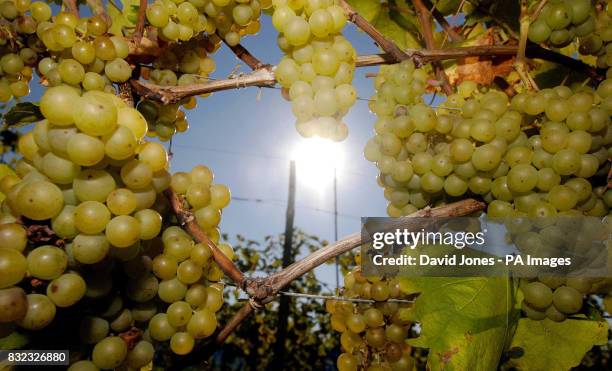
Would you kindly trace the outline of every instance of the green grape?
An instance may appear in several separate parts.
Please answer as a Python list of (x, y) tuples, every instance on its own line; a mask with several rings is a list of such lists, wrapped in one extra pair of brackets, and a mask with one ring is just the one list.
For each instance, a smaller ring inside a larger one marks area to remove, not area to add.
[(366, 327), (366, 323), (363, 317), (359, 314), (352, 314), (347, 317), (346, 321), (346, 325), (349, 330), (356, 334), (358, 334), (365, 331)]
[(169, 18), (168, 11), (165, 6), (159, 3), (157, 3), (147, 7), (146, 12), (146, 16), (149, 23), (154, 26), (160, 28), (164, 27), (168, 24)]
[(219, 184), (213, 184), (210, 188), (210, 197), (211, 199), (210, 204), (215, 207), (220, 209), (226, 207), (229, 203), (231, 199), (231, 195), (229, 189), (225, 185)]
[(0, 323), (7, 323), (21, 320), (25, 317), (28, 307), (27, 297), (23, 289), (16, 287), (8, 287), (10, 288), (0, 289)]
[(202, 268), (190, 260), (185, 260), (179, 264), (177, 272), (177, 278), (182, 282), (186, 284), (191, 284), (196, 282), (200, 279), (202, 275)]
[(151, 273), (148, 273), (136, 279), (129, 282), (127, 288), (127, 293), (129, 298), (139, 303), (143, 303), (149, 301), (155, 297), (159, 290), (161, 286), (158, 282), (157, 278)]
[(145, 208), (136, 212), (133, 216), (137, 219), (140, 224), (140, 240), (150, 240), (157, 236), (160, 233), (162, 225), (162, 217), (157, 211), (150, 209)]
[(92, 360), (95, 364), (97, 366), (103, 369), (113, 369), (119, 366), (123, 362), (127, 355), (128, 350), (127, 345), (123, 340), (123, 339), (117, 336), (111, 336), (105, 338), (95, 345), (92, 352)]
[[(375, 308), (368, 308), (364, 313), (364, 319), (368, 327), (372, 328), (375, 327), (379, 327), (384, 325), (384, 318), (383, 313), (379, 310)], [(345, 285), (346, 287), (346, 282)]]
[(199, 309), (194, 312), (189, 321), (187, 325), (187, 331), (192, 337), (196, 339), (200, 339), (208, 337), (212, 335), (216, 329), (217, 325), (217, 321), (214, 312), (207, 309)]
[[(88, 91), (76, 102), (70, 102), (73, 106), (72, 110), (75, 124), (83, 133), (94, 136), (101, 136), (110, 134), (115, 130), (117, 119), (117, 110), (111, 98), (107, 94), (93, 91)], [(53, 122), (53, 119), (49, 119)]]
[(140, 322), (148, 322), (156, 313), (157, 315), (158, 309), (156, 303), (152, 301), (148, 302), (135, 304), (132, 309), (132, 315), (135, 321)]
[(62, 275), (50, 282), (50, 283), (47, 287), (47, 295), (57, 307), (68, 307), (73, 305), (79, 301), (85, 294), (86, 290), (86, 283), (77, 273), (68, 273)]
[(558, 152), (553, 156), (552, 163), (552, 167), (558, 174), (563, 175), (570, 175), (576, 173), (580, 169), (581, 159), (580, 154), (576, 150), (572, 149), (563, 149)]
[(583, 297), (581, 293), (573, 287), (566, 286), (562, 286), (555, 289), (553, 296), (553, 304), (556, 309), (565, 314), (570, 314), (577, 313), (582, 307)]
[(432, 162), (431, 170), (434, 174), (442, 177), (450, 174), (453, 170), (453, 165), (450, 158), (448, 156), (441, 154), (437, 154), (439, 155), (434, 156)]
[(587, 133), (586, 131), (580, 130), (575, 130), (568, 134), (567, 148), (572, 149), (576, 151), (581, 154), (585, 154), (590, 151), (592, 143), (592, 138), (591, 134)]
[(82, 341), (88, 344), (95, 344), (99, 342), (108, 336), (109, 330), (109, 323), (104, 319), (99, 317), (91, 316), (85, 316), (81, 322), (79, 330), (80, 338)]
[(592, 187), (591, 183), (587, 180), (582, 178), (573, 178), (569, 180), (563, 185), (568, 187), (573, 190), (576, 194), (579, 203), (580, 202), (585, 201), (591, 196), (592, 192)]
[(113, 331), (118, 332), (125, 331), (129, 329), (133, 324), (133, 318), (130, 309), (123, 309), (117, 317), (111, 322), (110, 326)]
[(123, 59), (119, 58), (116, 58), (106, 64), (104, 70), (105, 74), (111, 81), (120, 83), (128, 80), (131, 76), (132, 70), (129, 64)]
[(81, 360), (69, 365), (71, 366), (67, 369), (70, 371), (97, 371), (100, 369), (91, 361), (85, 360)]
[(547, 316), (545, 311), (543, 311), (533, 308), (524, 300), (521, 303), (521, 308), (522, 310), (529, 319), (536, 320), (542, 320), (546, 318)]
[(128, 352), (125, 363), (130, 367), (136, 369), (143, 367), (150, 363), (153, 359), (155, 350), (153, 346), (149, 341), (141, 340)]
[(67, 266), (67, 256), (63, 250), (53, 246), (41, 246), (31, 251), (27, 257), (28, 271), (34, 277), (46, 280), (51, 280), (57, 278), (63, 273)]
[[(205, 304), (205, 308), (213, 312), (217, 312), (221, 308), (223, 304), (223, 293), (222, 289), (215, 286), (209, 286), (207, 289), (207, 295)], [(210, 268), (215, 267), (215, 264), (212, 264)]]
[(552, 29), (557, 30), (565, 28), (570, 24), (572, 20), (571, 9), (572, 8), (568, 9), (564, 2), (553, 4), (549, 4), (548, 9), (545, 16), (546, 22)]
[(14, 249), (21, 252), (24, 250), (28, 242), (27, 234), (25, 229), (21, 225), (14, 223), (10, 223), (6, 224), (0, 224), (0, 248), (7, 248)]
[(66, 149), (70, 160), (76, 164), (84, 166), (92, 166), (98, 163), (103, 159), (105, 154), (104, 149), (104, 144), (101, 140), (83, 133), (77, 133), (68, 140)]
[(493, 195), (496, 199), (504, 201), (508, 201), (512, 200), (513, 196), (508, 186), (507, 181), (507, 176), (504, 176), (497, 178), (492, 182), (491, 187), (491, 191)]
[(79, 234), (74, 238), (72, 246), (72, 252), (75, 259), (79, 262), (85, 264), (93, 264), (101, 261), (107, 254), (110, 248), (109, 243), (105, 236), (103, 234), (91, 235)]
[(541, 43), (547, 41), (550, 35), (551, 30), (547, 23), (543, 19), (538, 18), (537, 20), (530, 25), (528, 35), (529, 40), (536, 43)]
[(107, 172), (102, 170), (88, 169), (83, 171), (73, 180), (73, 189), (77, 198), (81, 201), (93, 201), (104, 202), (110, 193), (115, 189), (116, 185), (114, 178)]
[(507, 176), (507, 183), (510, 191), (515, 192), (521, 193), (530, 191), (536, 186), (538, 179), (538, 172), (535, 168), (530, 165), (524, 164), (518, 164), (510, 169)]
[(150, 166), (142, 161), (136, 160), (131, 160), (121, 167), (121, 179), (129, 189), (134, 190), (140, 190), (149, 186), (150, 183), (153, 176), (153, 172)]
[(102, 138), (105, 143), (105, 152), (108, 157), (115, 160), (124, 160), (133, 156), (137, 145), (137, 140), (132, 131), (128, 128), (124, 126), (117, 126), (113, 133)]
[(111, 217), (111, 213), (103, 203), (95, 201), (85, 201), (77, 206), (75, 210), (75, 216), (74, 214), (76, 228), (83, 233), (88, 234), (97, 234), (103, 232)]
[(31, 3), (29, 8), (32, 16), (34, 19), (40, 22), (49, 20), (52, 14), (51, 9), (46, 3), (37, 1), (32, 3)]
[(41, 180), (36, 180), (25, 184), (21, 187), (17, 195), (16, 203), (21, 214), (33, 220), (44, 220), (52, 218), (59, 214), (63, 207), (63, 195), (60, 189), (52, 183)]
[(150, 186), (141, 190), (133, 190), (134, 195), (136, 198), (137, 204), (136, 209), (137, 211), (146, 209), (151, 208), (155, 204), (157, 195), (155, 189)]
[(358, 362), (353, 355), (352, 355), (348, 353), (342, 353), (338, 358), (336, 362), (336, 365), (339, 371), (357, 371), (358, 369)]
[(468, 189), (468, 182), (467, 182), (454, 174), (452, 174), (445, 179), (444, 185), (444, 189), (447, 194), (454, 197), (459, 196), (465, 193)]
[(210, 203), (211, 199), (211, 190), (208, 184), (197, 183), (195, 182), (189, 186), (186, 193), (186, 197), (191, 207), (197, 209), (206, 206)]
[(536, 186), (539, 189), (543, 191), (548, 191), (552, 189), (556, 185), (560, 184), (561, 178), (552, 168), (543, 168), (538, 171), (538, 176)]
[(161, 300), (167, 303), (172, 303), (183, 299), (185, 295), (188, 287), (176, 278), (172, 278), (172, 279), (161, 281), (159, 285), (158, 295)]
[(522, 287), (523, 295), (524, 293), (525, 301), (532, 307), (538, 309), (545, 309), (552, 304), (553, 300), (553, 294), (550, 288), (540, 282), (535, 281), (527, 284)]
[(106, 36), (97, 36), (93, 43), (96, 53), (96, 57), (104, 61), (110, 61), (116, 58), (117, 55), (114, 44), (110, 38)]
[(591, 117), (588, 112), (573, 112), (568, 115), (566, 123), (568, 127), (572, 130), (586, 130), (584, 131), (590, 130), (592, 124)]
[(69, 84), (75, 85), (79, 84), (83, 80), (85, 73), (83, 66), (77, 61), (73, 59), (63, 59), (59, 64), (57, 68), (63, 81)]
[(134, 244), (139, 240), (140, 234), (140, 223), (136, 218), (126, 215), (119, 215), (111, 219), (106, 226), (105, 234), (109, 243), (115, 247), (124, 248), (128, 247)]
[(474, 151), (474, 146), (468, 139), (459, 138), (452, 141), (450, 147), (450, 154), (453, 161), (458, 162), (463, 162), (467, 161), (471, 158)]
[(219, 209), (211, 205), (209, 205), (195, 211), (194, 215), (198, 224), (201, 228), (206, 229), (217, 226), (219, 224), (221, 217), (221, 213)]
[(488, 193), (491, 189), (491, 179), (484, 177), (479, 176), (475, 176), (470, 178), (468, 182), (468, 186), (470, 191), (476, 194), (484, 195)]
[(578, 201), (578, 196), (575, 191), (571, 188), (565, 185), (556, 185), (550, 189), (548, 196), (548, 200), (557, 210), (562, 211), (573, 209), (576, 205)]
[(191, 306), (187, 302), (183, 301), (178, 301), (171, 304), (166, 311), (168, 323), (173, 327), (176, 328), (187, 325), (192, 316), (193, 312)]
[(70, 125), (74, 122), (73, 117), (73, 111), (75, 107), (75, 102), (80, 99), (77, 91), (69, 86), (55, 86), (46, 90), (41, 99), (40, 104), (40, 108), (42, 113), (49, 121), (55, 125), (62, 126)]
[[(142, 114), (137, 110), (133, 108), (129, 107), (122, 107), (117, 110), (117, 121), (118, 125), (126, 127), (130, 129), (136, 138), (138, 140), (142, 139), (147, 132), (147, 122)], [(154, 143), (153, 142), (145, 144), (141, 151), (147, 146)]]
[(200, 284), (195, 284), (190, 286), (186, 293), (185, 297), (185, 301), (191, 305), (191, 307), (195, 309), (199, 307), (206, 302), (207, 291), (205, 286)]
[(212, 250), (207, 245), (195, 244), (191, 250), (190, 256), (190, 260), (200, 266), (205, 266), (210, 260), (212, 256)]
[(498, 166), (501, 161), (501, 155), (500, 151), (496, 147), (486, 144), (476, 148), (473, 153), (471, 159), (472, 163), (477, 170), (486, 171), (494, 170), (493, 169)]
[(55, 317), (56, 312), (56, 308), (52, 301), (47, 296), (39, 294), (30, 294), (26, 296), (27, 304), (27, 308), (25, 316), (20, 320), (16, 322), (19, 326), (28, 330), (39, 330), (49, 325)]
[[(106, 205), (112, 214), (117, 215), (128, 215), (132, 213), (135, 209), (137, 204), (136, 198), (133, 192), (128, 189), (123, 188), (119, 188), (112, 191), (108, 196), (106, 200)], [(110, 221), (110, 213), (108, 219)]]

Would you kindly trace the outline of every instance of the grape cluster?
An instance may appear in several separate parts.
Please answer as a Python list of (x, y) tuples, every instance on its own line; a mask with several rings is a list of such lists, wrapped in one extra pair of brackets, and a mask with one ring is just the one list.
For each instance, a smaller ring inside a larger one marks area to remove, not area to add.
[(309, 0), (305, 1), (280, 1), (275, 3), (272, 21), (275, 28), (279, 31), (278, 44), (285, 56), (276, 67), (275, 74), (281, 86), (287, 90), (287, 94), (292, 103), (292, 110), (297, 119), (296, 128), (303, 137), (317, 136), (338, 141), (344, 140), (348, 134), (348, 126), (340, 121), (357, 99), (357, 94), (352, 82), (355, 66), (356, 53), (349, 41), (342, 36), (341, 32), (346, 22), (346, 16), (342, 8), (335, 4), (333, 0)]
[(168, 41), (188, 41), (200, 33), (205, 32), (210, 35), (217, 33), (231, 46), (238, 45), (241, 37), (248, 34), (255, 34), (259, 32), (260, 26), (259, 18), (261, 13), (262, 5), (258, 0), (214, 0), (180, 1), (158, 0), (147, 6), (146, 15), (149, 24), (157, 28), (160, 36)]
[(569, 45), (576, 38), (588, 37), (596, 30), (596, 16), (590, 0), (556, 0), (554, 1), (549, 1), (542, 9), (536, 20), (530, 26), (528, 36), (530, 40), (536, 43), (546, 43), (559, 48)]
[[(207, 50), (195, 42), (191, 41), (183, 44), (179, 47), (170, 47), (160, 57), (153, 61), (151, 68), (142, 69), (142, 77), (157, 85), (164, 86), (182, 86), (200, 83), (207, 80), (209, 76), (216, 68), (216, 63)], [(157, 137), (162, 141), (168, 141), (175, 133), (185, 132), (189, 126), (184, 112), (180, 107), (190, 110), (195, 108), (197, 104), (196, 97), (188, 97), (175, 104), (163, 104), (143, 98), (139, 103), (137, 108), (146, 119), (148, 126), (148, 137)], [(199, 96), (205, 98), (211, 94)], [(216, 45), (211, 45), (212, 52)]]
[[(451, 198), (470, 194), (481, 195), (489, 204), (489, 215), (494, 216), (524, 215), (535, 216), (551, 216), (579, 211), (592, 216), (607, 216), (609, 208), (602, 198), (604, 190), (592, 187), (588, 179), (608, 172), (612, 138), (610, 88), (609, 80), (604, 81), (596, 91), (579, 87), (574, 91), (564, 86), (516, 95), (510, 104), (506, 94), (492, 90), (482, 94), (474, 83), (464, 82), (459, 87), (459, 92), (448, 97), (447, 101), (436, 111), (420, 102), (424, 77), (420, 77), (410, 62), (383, 68), (375, 81), (377, 92), (370, 106), (378, 117), (375, 127), (376, 136), (367, 143), (364, 153), (367, 159), (376, 163), (380, 171), (379, 183), (385, 190), (385, 197), (390, 201), (388, 215), (396, 216), (409, 214), (428, 205), (433, 205)], [(414, 96), (410, 96), (411, 89), (401, 88), (411, 83), (417, 86)], [(536, 132), (528, 138), (525, 129), (533, 127)]]
[(42, 45), (36, 33), (38, 21), (31, 15), (31, 9), (44, 8), (49, 8), (47, 4), (37, 2), (30, 4), (30, 0), (21, 0), (17, 1), (0, 1), (0, 17), (4, 21), (3, 26), (0, 30), (0, 103), (8, 102), (13, 98), (22, 98), (30, 93), (29, 83), (33, 76), (34, 70), (38, 62), (39, 54), (42, 50)]
[(579, 40), (579, 53), (586, 55), (592, 55), (597, 57), (596, 64), (598, 68), (607, 68), (612, 67), (612, 7), (608, 1), (604, 4), (603, 2), (596, 7), (596, 17), (594, 21), (594, 31), (589, 35), (584, 37)]
[[(412, 370), (416, 361), (411, 357), (409, 349), (405, 342), (410, 330), (410, 322), (402, 320), (402, 312), (410, 309), (410, 303), (389, 302), (388, 299), (405, 299), (400, 290), (398, 281), (385, 279), (377, 277), (363, 277), (359, 265), (344, 276), (344, 285), (342, 293), (345, 297), (376, 300), (374, 304), (327, 300), (326, 305), (326, 311), (331, 314), (331, 325), (334, 330), (341, 333), (340, 341), (343, 353), (337, 358), (337, 366), (340, 371), (354, 371), (361, 369), (370, 371), (381, 370), (404, 371)], [(358, 255), (355, 261), (360, 261)]]
[[(170, 187), (185, 200), (186, 207), (194, 213), (197, 222), (214, 242), (218, 243), (221, 209), (228, 205), (231, 197), (226, 186), (213, 183), (213, 173), (205, 166), (196, 166), (189, 172), (167, 173), (168, 157), (160, 143), (142, 141), (148, 129), (146, 121), (140, 113), (112, 94), (96, 91), (81, 92), (72, 86), (61, 85), (47, 89), (40, 102), (40, 110), (46, 118), (19, 139), (18, 148), (23, 157), (16, 165), (16, 175), (7, 175), (0, 180), (0, 191), (7, 195), (0, 209), (0, 329), (10, 332), (17, 326), (26, 331), (44, 330), (64, 308), (83, 305), (79, 336), (84, 344), (91, 344), (91, 360), (82, 360), (71, 366), (72, 370), (97, 368), (112, 369), (120, 366), (141, 367), (152, 361), (154, 343), (168, 341), (172, 352), (182, 355), (191, 352), (197, 340), (211, 335), (216, 328), (215, 314), (223, 304), (222, 270), (212, 260), (210, 247), (194, 242), (180, 227), (172, 225), (167, 202), (159, 193)], [(47, 226), (58, 241), (30, 239), (25, 226)], [(230, 245), (219, 244), (221, 251), (231, 258), (235, 255)]]

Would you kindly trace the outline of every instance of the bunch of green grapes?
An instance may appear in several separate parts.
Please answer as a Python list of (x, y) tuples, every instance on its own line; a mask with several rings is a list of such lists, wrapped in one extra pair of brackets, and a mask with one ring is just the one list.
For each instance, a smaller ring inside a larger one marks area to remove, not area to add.
[(596, 6), (596, 17), (594, 21), (594, 29), (591, 34), (580, 39), (579, 52), (585, 55), (592, 55), (597, 57), (596, 64), (598, 68), (607, 68), (612, 67), (612, 7), (609, 1), (601, 1)]
[[(569, 87), (562, 86), (533, 93), (522, 93), (515, 96), (510, 103), (506, 95), (498, 91), (479, 92), (475, 84), (467, 82), (460, 84), (458, 94), (449, 96), (443, 107), (436, 111), (420, 102), (418, 95), (408, 100), (412, 88), (406, 90), (407, 81), (421, 87), (426, 77), (417, 77), (411, 62), (404, 62), (404, 66), (398, 65), (383, 68), (375, 81), (377, 92), (370, 107), (379, 116), (375, 126), (376, 136), (368, 142), (365, 151), (365, 158), (376, 163), (380, 171), (379, 183), (385, 190), (385, 196), (390, 202), (387, 213), (392, 216), (406, 215), (424, 207), (465, 195), (479, 195), (489, 203), (489, 214), (493, 216), (507, 216), (517, 214), (533, 216), (552, 216), (576, 211), (593, 216), (606, 216), (609, 209), (601, 191), (594, 191), (590, 179), (607, 173), (612, 140), (610, 82), (606, 79), (596, 90), (578, 87), (573, 91)], [(528, 138), (525, 127), (534, 127), (540, 131)]]
[(400, 290), (398, 281), (385, 279), (378, 277), (364, 277), (361, 273), (360, 268), (356, 267), (345, 275), (342, 293), (345, 297), (376, 300), (375, 304), (330, 300), (326, 301), (326, 311), (331, 314), (331, 325), (334, 330), (341, 333), (340, 341), (343, 353), (337, 358), (337, 366), (340, 371), (351, 371), (362, 370), (376, 371), (381, 370), (404, 371), (412, 371), (415, 365), (415, 361), (410, 354), (410, 348), (405, 343), (410, 331), (410, 322), (403, 319), (403, 313), (410, 310), (410, 303), (403, 303), (389, 302), (388, 299), (405, 299)]
[(297, 119), (296, 128), (303, 137), (317, 136), (338, 141), (344, 140), (348, 134), (348, 126), (340, 121), (357, 99), (357, 93), (352, 83), (355, 66), (356, 52), (348, 40), (343, 37), (341, 32), (346, 22), (346, 16), (342, 8), (331, 0), (309, 0), (305, 1), (279, 1), (274, 3), (273, 25), (279, 31), (278, 44), (286, 55), (275, 68), (276, 77), (282, 87), (288, 91), (288, 96), (292, 103), (292, 110)]
[[(205, 166), (197, 166), (189, 173), (168, 174), (168, 154), (159, 143), (143, 141), (147, 131), (146, 118), (114, 95), (98, 91), (81, 92), (76, 86), (60, 85), (46, 89), (39, 106), (45, 119), (18, 140), (18, 149), (23, 157), (16, 165), (16, 175), (8, 175), (0, 180), (0, 190), (7, 195), (0, 209), (0, 316), (3, 327), (13, 331), (15, 326), (28, 331), (45, 330), (61, 309), (86, 302), (85, 308), (99, 308), (94, 303), (120, 292), (118, 311), (86, 313), (81, 335), (84, 342), (93, 346), (91, 358), (96, 367), (107, 369), (125, 365), (140, 367), (150, 361), (151, 341), (160, 341), (159, 332), (168, 330), (152, 315), (165, 313), (176, 332), (170, 338), (170, 348), (177, 354), (188, 354), (195, 340), (209, 336), (217, 325), (213, 315), (223, 303), (222, 286), (216, 283), (222, 276), (221, 270), (210, 258), (210, 248), (194, 243), (180, 228), (169, 226), (162, 232), (162, 215), (169, 216), (167, 203), (160, 193), (170, 187), (185, 198), (197, 221), (214, 242), (218, 242), (221, 211), (231, 201), (228, 187), (213, 183), (213, 173)], [(23, 222), (48, 225), (63, 244), (46, 245), (29, 241)], [(135, 327), (143, 333), (144, 343), (128, 344), (119, 335)], [(184, 315), (185, 302), (193, 309), (191, 320), (183, 325), (174, 320)], [(220, 249), (229, 256), (234, 256), (230, 245), (221, 244)], [(33, 286), (32, 293), (26, 295), (24, 289)]]
[(132, 76), (132, 67), (125, 59), (129, 53), (129, 47), (124, 37), (107, 35), (110, 24), (101, 16), (78, 19), (72, 13), (60, 12), (53, 18), (53, 22), (46, 20), (41, 21), (37, 28), (36, 33), (49, 53), (49, 57), (41, 59), (38, 65), (38, 71), (46, 80), (49, 86), (68, 85), (79, 86), (88, 91), (99, 91), (114, 92), (113, 83), (121, 83), (126, 81)]
[[(577, 38), (582, 38), (589, 37), (596, 29), (597, 18), (595, 10), (590, 0), (557, 0), (553, 1), (548, 1), (537, 18), (530, 26), (528, 36), (530, 40), (536, 43), (546, 43), (554, 47), (560, 48), (568, 45)], [(532, 5), (537, 6), (537, 1)]]
[[(215, 71), (216, 64), (213, 58), (209, 55), (207, 50), (193, 42), (182, 46), (168, 49), (161, 57), (152, 62), (151, 69), (143, 69), (143, 77), (153, 83), (163, 86), (180, 86), (196, 84), (208, 80), (209, 75)], [(138, 105), (138, 109), (146, 119), (148, 124), (148, 136), (153, 137), (157, 136), (162, 141), (167, 141), (176, 133), (186, 131), (189, 126), (184, 111), (180, 109), (181, 105), (185, 110), (190, 110), (196, 107), (197, 102), (195, 97), (188, 97), (175, 104), (162, 104), (143, 98)], [(205, 98), (211, 95), (209, 94), (199, 96)]]
[(259, 32), (260, 26), (259, 20), (262, 6), (258, 0), (215, 0), (181, 1), (158, 0), (147, 6), (146, 15), (148, 23), (157, 28), (159, 36), (169, 41), (187, 41), (205, 31), (208, 35), (219, 34), (230, 45), (238, 45), (241, 37), (247, 34), (255, 34)]
[(16, 1), (8, 0), (0, 2), (0, 17), (4, 21), (3, 26), (0, 30), (0, 103), (8, 102), (13, 98), (22, 98), (30, 93), (29, 83), (33, 75), (33, 69), (36, 65), (41, 51), (40, 41), (36, 35), (38, 21), (27, 13), (32, 6), (36, 8), (39, 4), (48, 7), (45, 3), (36, 3), (30, 4), (29, 0), (22, 0)]

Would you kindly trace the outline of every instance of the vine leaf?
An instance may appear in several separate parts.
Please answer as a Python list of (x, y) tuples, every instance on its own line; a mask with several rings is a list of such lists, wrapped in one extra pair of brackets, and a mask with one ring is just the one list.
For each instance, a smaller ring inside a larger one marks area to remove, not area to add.
[(567, 370), (579, 365), (586, 352), (590, 350), (594, 345), (604, 345), (607, 341), (609, 327), (607, 321), (571, 320), (567, 320), (559, 323), (546, 319), (542, 321), (536, 321), (524, 318), (519, 321), (518, 326), (511, 345), (511, 349), (520, 349), (523, 356), (509, 360), (510, 365), (524, 370)]
[(417, 277), (415, 278), (402, 278), (400, 282), (402, 290), (408, 294), (420, 293), (410, 311), (404, 312), (403, 319), (420, 323), (421, 332), (419, 337), (408, 341), (410, 345), (429, 349), (427, 368), (433, 370), (469, 370), (482, 371), (496, 369), (505, 346), (515, 327), (517, 315), (514, 302), (515, 283), (506, 277), (470, 277), (464, 278), (436, 277)]
[(119, 10), (112, 6), (108, 6), (108, 13), (112, 21), (112, 25), (108, 32), (114, 35), (123, 36), (123, 28), (134, 28), (137, 20), (139, 8), (139, 0), (121, 0), (122, 8), (123, 11), (119, 11)]
[(22, 102), (14, 105), (3, 117), (5, 125), (9, 127), (14, 127), (22, 125), (28, 123), (39, 121), (44, 119), (39, 107), (36, 103), (28, 102)]
[(442, 14), (446, 16), (458, 12), (459, 7), (462, 2), (461, 0), (439, 0), (433, 2), (437, 10)]
[(365, 0), (347, 0), (348, 3), (363, 17), (369, 22), (371, 22), (378, 16), (381, 9), (381, 4), (379, 1)]

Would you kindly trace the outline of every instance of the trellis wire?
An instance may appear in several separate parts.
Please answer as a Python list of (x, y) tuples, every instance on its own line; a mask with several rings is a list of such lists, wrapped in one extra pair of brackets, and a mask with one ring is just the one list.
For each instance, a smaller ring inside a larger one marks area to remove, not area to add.
[(414, 303), (414, 300), (398, 299), (388, 299), (384, 301), (376, 301), (371, 299), (351, 298), (344, 297), (340, 296), (328, 295), (320, 295), (299, 293), (284, 291), (279, 291), (278, 294), (281, 295), (293, 297), (301, 297), (305, 298), (314, 299), (342, 301), (373, 304), (378, 302), (401, 303)]

